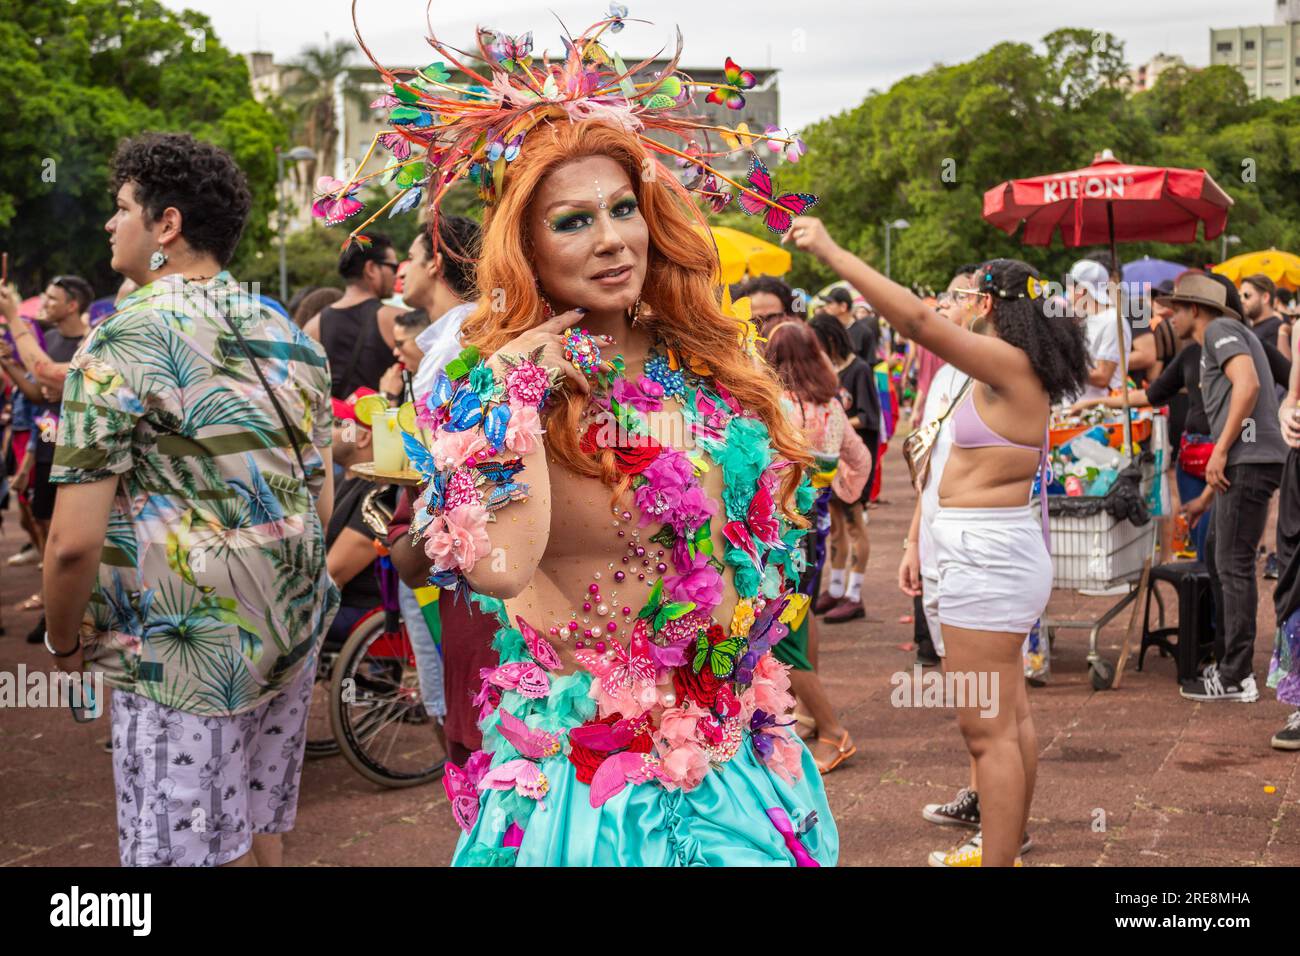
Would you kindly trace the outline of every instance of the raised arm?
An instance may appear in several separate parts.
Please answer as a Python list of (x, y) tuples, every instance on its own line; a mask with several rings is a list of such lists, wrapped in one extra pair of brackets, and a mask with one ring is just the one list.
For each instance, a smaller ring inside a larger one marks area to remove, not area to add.
[(971, 377), (996, 389), (1011, 387), (1024, 379), (1030, 363), (1024, 352), (994, 337), (974, 333), (944, 319), (907, 289), (882, 275), (856, 256), (838, 246), (827, 232), (823, 223), (812, 217), (798, 217), (782, 241), (793, 241), (796, 247), (814, 255), (862, 294), (893, 327), (905, 337), (923, 346)]

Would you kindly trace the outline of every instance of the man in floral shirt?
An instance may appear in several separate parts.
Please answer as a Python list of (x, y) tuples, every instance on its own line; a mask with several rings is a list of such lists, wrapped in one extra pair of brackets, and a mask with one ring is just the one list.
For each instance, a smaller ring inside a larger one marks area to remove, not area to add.
[(121, 857), (124, 865), (266, 865), (280, 862), (280, 834), (293, 826), (317, 646), (337, 607), (338, 594), (326, 571), (323, 527), (332, 504), (330, 377), (322, 349), (222, 270), (234, 252), (251, 204), (243, 175), (224, 151), (186, 136), (148, 134), (122, 144), (114, 161), (117, 210), (109, 223), (114, 269), (140, 285), (83, 343), (69, 365), (52, 480), (63, 485), (53, 518), (44, 580), (47, 594), (63, 596), (49, 606), (47, 647), (61, 669), (81, 671), (83, 660), (112, 686), (113, 743)]

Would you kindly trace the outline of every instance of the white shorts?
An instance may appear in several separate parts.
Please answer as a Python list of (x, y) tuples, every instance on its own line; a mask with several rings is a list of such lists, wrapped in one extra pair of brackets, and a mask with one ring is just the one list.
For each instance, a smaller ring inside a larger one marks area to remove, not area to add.
[(1037, 509), (1024, 506), (1012, 508), (940, 508), (930, 528), (938, 579), (938, 618), (942, 625), (972, 630), (1001, 631), (1027, 635), (1046, 607), (1052, 590), (1052, 565)]
[(922, 576), (922, 605), (928, 628), (936, 654), (940, 657), (945, 657), (945, 649), (942, 637), (942, 629), (938, 611), (939, 582), (937, 577), (926, 573), (930, 569), (923, 569)]

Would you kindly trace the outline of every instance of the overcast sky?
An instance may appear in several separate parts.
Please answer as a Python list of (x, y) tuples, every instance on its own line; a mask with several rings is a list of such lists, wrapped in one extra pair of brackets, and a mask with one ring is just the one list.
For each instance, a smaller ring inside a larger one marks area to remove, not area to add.
[[(629, 24), (612, 45), (631, 63), (632, 55), (653, 53), (672, 39), (674, 25), (680, 25), (685, 39), (683, 66), (721, 66), (728, 54), (743, 66), (772, 66), (782, 70), (780, 81), (782, 121), (793, 129), (856, 105), (870, 89), (886, 89), (897, 80), (937, 64), (967, 61), (1003, 39), (1034, 43), (1061, 26), (1109, 30), (1125, 43), (1127, 60), (1137, 65), (1159, 52), (1180, 54), (1193, 66), (1209, 62), (1209, 29), (1274, 22), (1274, 0), (974, 0), (748, 0), (744, 3), (692, 0), (627, 1), (631, 16), (651, 20), (655, 25)], [(287, 60), (307, 44), (353, 35), (349, 0), (163, 0), (168, 7), (197, 9), (209, 16), (222, 43), (236, 51), (268, 50)], [(537, 49), (562, 50), (554, 12), (576, 33), (605, 15), (606, 2), (534, 2), (515, 0), (452, 3), (433, 0), (431, 17), (441, 39), (464, 45), (478, 24), (515, 34), (534, 30)], [(423, 0), (359, 0), (358, 20), (368, 45), (382, 62), (395, 65), (424, 61), (428, 54)]]

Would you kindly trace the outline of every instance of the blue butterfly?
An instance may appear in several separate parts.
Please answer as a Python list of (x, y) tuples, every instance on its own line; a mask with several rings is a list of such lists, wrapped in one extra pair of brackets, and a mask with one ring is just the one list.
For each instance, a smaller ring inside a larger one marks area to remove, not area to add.
[(456, 432), (465, 431), (482, 423), (484, 417), (481, 400), (475, 392), (468, 388), (457, 389), (452, 401), (449, 420), (444, 427), (447, 431)]
[(436, 474), (438, 470), (430, 453), (417, 438), (404, 431), (401, 434), (407, 457), (418, 471), (426, 477)]
[(507, 163), (511, 162), (518, 156), (524, 136), (520, 133), (507, 142), (500, 139), (494, 140), (490, 145), (488, 151), (488, 160), (493, 163), (504, 157)]
[(488, 494), (485, 506), (488, 511), (494, 511), (514, 501), (522, 501), (527, 499), (529, 491), (528, 485), (511, 481), (499, 484), (493, 487)]
[(480, 473), (490, 481), (498, 483), (511, 481), (523, 468), (522, 459), (517, 458), (506, 462), (485, 462), (476, 466)]
[(485, 437), (493, 449), (500, 449), (504, 444), (511, 413), (509, 405), (503, 402), (492, 407), (489, 411), (483, 426)]
[(440, 371), (434, 381), (432, 389), (426, 399), (426, 407), (432, 413), (447, 403), (453, 395), (453, 388), (450, 380), (444, 371)]
[(390, 211), (388, 218), (408, 211), (416, 207), (421, 199), (423, 191), (423, 187), (419, 186), (415, 186), (408, 189), (393, 206)]

